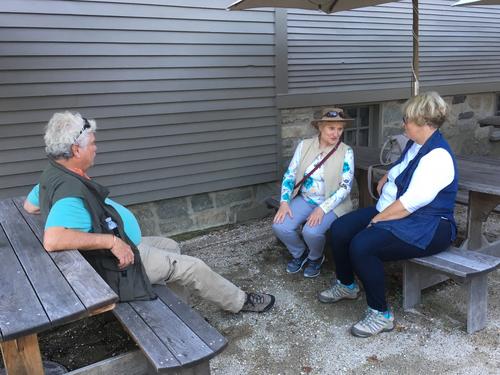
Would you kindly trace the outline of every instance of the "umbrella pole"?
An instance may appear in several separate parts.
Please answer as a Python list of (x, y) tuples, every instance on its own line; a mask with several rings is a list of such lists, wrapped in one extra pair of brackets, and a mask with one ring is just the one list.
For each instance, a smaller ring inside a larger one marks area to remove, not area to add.
[(418, 0), (412, 0), (413, 6), (413, 50), (412, 73), (412, 89), (411, 93), (413, 97), (419, 94), (419, 11)]

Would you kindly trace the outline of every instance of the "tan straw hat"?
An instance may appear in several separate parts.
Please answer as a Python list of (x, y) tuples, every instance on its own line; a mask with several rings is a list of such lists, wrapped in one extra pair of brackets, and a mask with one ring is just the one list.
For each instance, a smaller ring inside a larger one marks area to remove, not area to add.
[(346, 122), (353, 121), (353, 119), (348, 117), (341, 108), (329, 107), (331, 108), (324, 108), (322, 111), (321, 118), (319, 119), (313, 120), (311, 123), (312, 126), (316, 127), (320, 124), (318, 123), (327, 122)]

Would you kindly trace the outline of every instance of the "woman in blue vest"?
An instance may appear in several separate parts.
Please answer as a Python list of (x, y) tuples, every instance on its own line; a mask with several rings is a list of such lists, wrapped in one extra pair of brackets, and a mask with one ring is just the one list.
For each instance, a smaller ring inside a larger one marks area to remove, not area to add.
[(448, 107), (444, 100), (435, 92), (429, 92), (409, 99), (403, 106), (403, 126), (409, 140), (402, 154), (389, 171), (379, 182), (377, 188), (380, 198), (376, 206), (359, 209), (334, 221), (331, 227), (333, 257), (335, 261), (337, 279), (330, 287), (319, 294), (320, 301), (326, 303), (336, 302), (343, 299), (355, 299), (359, 296), (360, 290), (354, 278), (355, 273), (363, 285), (368, 305), (365, 316), (351, 327), (351, 334), (360, 337), (367, 337), (394, 329), (394, 315), (386, 306), (383, 262), (429, 256), (447, 249), (456, 236), (456, 225), (453, 215), (455, 199), (458, 187), (458, 177), (454, 154), (439, 130), (446, 119)]

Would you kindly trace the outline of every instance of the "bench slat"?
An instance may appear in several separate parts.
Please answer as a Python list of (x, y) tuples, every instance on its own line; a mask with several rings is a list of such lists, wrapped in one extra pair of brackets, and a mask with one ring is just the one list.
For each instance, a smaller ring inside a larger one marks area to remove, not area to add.
[(414, 258), (409, 261), (450, 274), (461, 278), (465, 278), (472, 275), (476, 275), (491, 271), (500, 265), (500, 259), (495, 257), (473, 251), (463, 250), (452, 248), (452, 249), (429, 257), (421, 258)]
[(86, 311), (83, 305), (75, 295), (72, 289), (42, 246), (11, 200), (4, 200), (0, 202), (0, 219), (5, 232), (35, 291), (38, 298), (42, 304), (45, 311), (52, 324), (59, 324), (73, 320), (77, 317), (85, 315)]
[[(180, 367), (181, 365), (180, 361), (175, 357), (145, 322), (128, 303), (118, 303), (113, 312), (114, 314), (148, 358), (151, 363), (157, 368), (173, 368)], [(144, 301), (148, 303), (152, 301)]]
[(190, 327), (192, 331), (210, 347), (213, 351), (213, 355), (215, 355), (224, 349), (227, 344), (227, 340), (214, 328), (194, 310), (187, 305), (167, 287), (161, 285), (157, 285), (153, 287), (155, 292), (162, 300), (184, 323)]
[(470, 268), (475, 270), (477, 274), (485, 271), (489, 271), (497, 267), (500, 262), (500, 258), (495, 257), (480, 253), (476, 251), (464, 250), (454, 248), (452, 249), (435, 255), (435, 256), (448, 261), (452, 263), (463, 265)]
[[(114, 292), (95, 271), (77, 250), (72, 250), (68, 251), (61, 251), (48, 253), (53, 260), (60, 271), (68, 281), (87, 311), (87, 315), (92, 311), (116, 302), (118, 298)], [(41, 215), (33, 215), (26, 213), (22, 207), (24, 198), (15, 198), (13, 201), (26, 221), (38, 238), (42, 244), (43, 238), (44, 227)]]
[(130, 304), (146, 323), (156, 334), (168, 349), (182, 365), (193, 364), (213, 356), (213, 350), (209, 347), (181, 320), (177, 316), (160, 298), (150, 301), (138, 301), (130, 302)]
[(0, 252), (1, 256), (0, 265), (0, 341), (10, 340), (22, 336), (34, 333), (47, 328), (50, 326), (50, 322), (34, 292), (29, 281), (8, 240), (2, 227), (0, 227)]

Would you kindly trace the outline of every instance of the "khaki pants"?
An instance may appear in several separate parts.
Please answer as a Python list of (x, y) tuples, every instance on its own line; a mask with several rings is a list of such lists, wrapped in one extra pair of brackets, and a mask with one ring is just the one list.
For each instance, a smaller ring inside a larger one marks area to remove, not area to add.
[(240, 311), (246, 299), (246, 294), (239, 288), (215, 272), (201, 260), (197, 258), (180, 254), (180, 247), (174, 240), (163, 237), (143, 237), (141, 243), (138, 247), (147, 276), (152, 284), (175, 283), (187, 288), (190, 291), (204, 299), (212, 302), (223, 309), (235, 313)]

